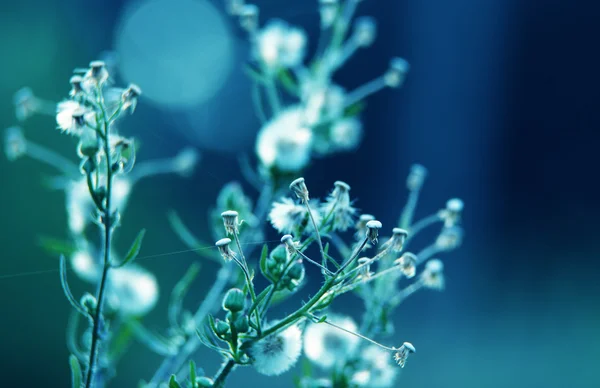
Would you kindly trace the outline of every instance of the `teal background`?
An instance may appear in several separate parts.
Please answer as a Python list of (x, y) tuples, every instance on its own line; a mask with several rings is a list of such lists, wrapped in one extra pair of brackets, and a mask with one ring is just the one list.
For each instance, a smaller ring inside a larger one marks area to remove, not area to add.
[[(403, 181), (410, 164), (419, 161), (431, 170), (419, 212), (424, 216), (452, 195), (465, 198), (465, 247), (446, 256), (447, 289), (444, 293), (422, 292), (406, 302), (395, 317), (398, 343), (409, 339), (419, 350), (409, 361), (396, 386), (431, 387), (600, 387), (600, 283), (598, 279), (598, 220), (600, 216), (597, 149), (599, 144), (597, 23), (598, 5), (582, 1), (400, 1), (366, 0), (359, 13), (378, 16), (381, 26), (379, 42), (340, 74), (342, 84), (357, 85), (384, 69), (390, 55), (401, 54), (413, 65), (405, 89), (385, 92), (370, 99), (364, 118), (368, 131), (360, 151), (314, 162), (305, 175), (312, 193), (324, 196), (334, 180), (344, 180), (352, 186), (360, 208), (378, 216), (388, 227), (395, 221), (404, 200)], [(38, 271), (54, 271), (59, 263), (36, 245), (37, 236), (67, 237), (63, 193), (47, 190), (42, 181), (55, 172), (28, 159), (10, 163), (0, 157), (1, 200), (0, 311), (1, 386), (68, 386), (69, 376), (64, 332), (70, 307), (63, 297), (57, 272), (16, 275)], [(58, 1), (26, 0), (0, 4), (0, 128), (16, 125), (11, 95), (26, 84), (43, 98), (58, 101), (66, 95), (72, 68), (87, 64), (101, 51), (112, 48), (114, 23), (125, 2)], [(142, 182), (133, 192), (115, 243), (124, 252), (140, 228), (148, 228), (142, 257), (185, 250), (166, 223), (166, 211), (176, 209), (195, 232), (208, 241), (207, 214), (222, 184), (240, 178), (234, 153), (203, 150), (201, 166), (189, 180), (167, 175)], [(174, 129), (179, 114), (141, 102), (135, 115), (128, 119), (122, 131), (141, 140), (140, 160), (170, 156), (194, 139)], [(146, 320), (156, 330), (166, 326), (166, 295), (195, 258), (194, 254), (175, 254), (143, 260), (143, 264), (158, 275), (163, 298)], [(122, 363), (113, 386), (133, 387), (140, 378), (149, 378), (160, 360), (136, 344)], [(59, 134), (51, 117), (36, 116), (23, 125), (27, 137), (75, 159), (73, 140)], [(274, 15), (302, 24), (314, 35), (317, 21), (313, 1), (278, 2), (258, 1), (264, 18)], [(232, 375), (229, 386), (289, 386), (294, 372), (268, 380), (247, 367)], [(217, 270), (210, 263), (203, 263), (202, 275), (190, 294), (190, 308), (209, 286)], [(195, 360), (212, 375), (220, 362), (205, 350)], [(360, 305), (353, 299), (342, 299), (336, 310), (360, 316)], [(72, 289), (79, 295), (90, 289), (72, 275)], [(316, 290), (318, 274), (312, 272), (308, 289)], [(294, 307), (285, 305), (274, 311), (282, 315)], [(228, 120), (236, 119), (229, 110), (219, 114)]]

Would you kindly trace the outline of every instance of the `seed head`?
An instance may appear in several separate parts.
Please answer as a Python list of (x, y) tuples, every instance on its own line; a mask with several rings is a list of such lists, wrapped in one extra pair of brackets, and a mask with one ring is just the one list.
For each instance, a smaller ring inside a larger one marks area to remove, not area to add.
[(399, 58), (393, 58), (390, 63), (389, 68), (384, 75), (384, 80), (385, 84), (389, 87), (395, 88), (400, 87), (403, 83), (406, 75), (409, 69), (409, 63), (403, 59)]
[(406, 252), (399, 258), (394, 261), (394, 262), (400, 269), (403, 274), (408, 278), (414, 277), (416, 272), (417, 256), (409, 252)]
[(90, 69), (86, 74), (86, 78), (90, 79), (97, 85), (101, 85), (107, 81), (109, 76), (108, 72), (106, 68), (106, 65), (104, 61), (92, 61), (89, 65)]
[(80, 75), (75, 75), (70, 78), (70, 83), (72, 87), (71, 92), (70, 90), (69, 94), (71, 97), (75, 97), (83, 93), (84, 93), (83, 86), (82, 88), (83, 79)]
[(230, 249), (231, 239), (227, 238), (223, 238), (223, 239), (218, 240), (215, 245), (216, 245), (222, 257), (227, 261), (233, 260), (234, 256), (235, 258), (235, 253)]
[(431, 289), (440, 291), (444, 289), (445, 283), (443, 272), (443, 264), (440, 260), (436, 259), (432, 259), (427, 262), (424, 270), (421, 274), (421, 280), (424, 286)]
[(402, 251), (404, 242), (405, 242), (408, 236), (408, 232), (401, 228), (394, 228), (392, 236), (385, 244), (387, 248), (388, 245), (393, 251), (397, 253)]
[(372, 244), (376, 244), (379, 232), (379, 231), (382, 227), (382, 223), (376, 220), (371, 220), (366, 223), (366, 235)]
[(419, 164), (415, 164), (411, 166), (410, 172), (407, 178), (407, 188), (412, 191), (420, 190), (427, 175), (427, 169), (423, 166)]
[(306, 203), (309, 201), (309, 193), (307, 187), (305, 183), (305, 179), (301, 177), (294, 180), (289, 186), (290, 190), (295, 193), (297, 197), (301, 200)]
[(128, 88), (124, 90), (121, 97), (123, 105), (122, 109), (126, 111), (129, 107), (131, 113), (133, 113), (137, 105), (138, 98), (142, 93), (141, 89), (138, 85), (134, 84), (130, 84)]
[(11, 127), (6, 130), (5, 135), (5, 152), (6, 156), (9, 161), (13, 161), (19, 158), (25, 154), (27, 150), (27, 142), (20, 127)]
[(253, 360), (253, 365), (258, 372), (264, 375), (271, 376), (277, 376), (289, 370), (297, 361), (302, 349), (301, 331), (296, 325), (292, 325), (280, 333), (270, 335), (255, 342), (249, 347), (249, 353)]
[(446, 208), (440, 211), (440, 216), (444, 221), (445, 227), (452, 227), (459, 223), (462, 213), (464, 206), (464, 204), (462, 200), (458, 198), (453, 198), (448, 200), (446, 204)]
[(449, 251), (457, 248), (461, 245), (463, 236), (463, 230), (458, 226), (453, 226), (449, 227), (444, 227), (437, 238), (435, 244), (437, 248), (441, 251)]
[(410, 353), (415, 353), (416, 351), (415, 347), (410, 343), (408, 342), (404, 342), (402, 346), (394, 353), (394, 358), (398, 365), (402, 368), (404, 368), (406, 361)]
[(230, 234), (238, 233), (238, 224), (239, 226), (238, 219), (238, 211), (229, 210), (227, 211), (221, 213), (221, 214), (226, 232)]
[(371, 45), (374, 41), (376, 37), (376, 27), (377, 27), (375, 19), (371, 17), (361, 17), (356, 19), (354, 26), (354, 38), (359, 46), (363, 47), (367, 47)]

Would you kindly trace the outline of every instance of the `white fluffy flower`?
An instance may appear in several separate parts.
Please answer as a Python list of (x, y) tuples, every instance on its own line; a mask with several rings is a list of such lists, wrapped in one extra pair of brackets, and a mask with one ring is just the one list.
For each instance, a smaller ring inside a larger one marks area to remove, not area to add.
[(279, 20), (272, 20), (261, 30), (257, 33), (256, 40), (255, 54), (261, 62), (270, 68), (286, 67), (287, 68), (296, 66), (302, 64), (305, 56), (307, 38), (305, 32), (298, 28), (292, 27), (283, 21)]
[(330, 129), (330, 139), (333, 146), (339, 150), (348, 151), (357, 148), (361, 140), (363, 131), (362, 128), (362, 123), (357, 118), (344, 118), (333, 123)]
[(280, 333), (268, 336), (252, 344), (249, 350), (249, 352), (253, 360), (253, 364), (256, 370), (263, 375), (272, 376), (279, 375), (289, 370), (297, 361), (301, 353), (302, 347), (301, 331), (297, 326), (292, 325)]
[(398, 371), (392, 362), (389, 352), (385, 351), (374, 345), (370, 345), (361, 352), (360, 365), (359, 371), (354, 374), (352, 378), (352, 383), (359, 387), (382, 388), (393, 386), (394, 381)]
[[(268, 217), (275, 229), (280, 233), (287, 234), (291, 233), (306, 220), (308, 216), (306, 206), (298, 203), (290, 198), (285, 197), (278, 201), (274, 202)], [(314, 219), (317, 224), (319, 224), (321, 220), (321, 216), (318, 210), (318, 204), (315, 200), (308, 202)], [(312, 229), (312, 222), (307, 227)]]
[(316, 80), (307, 80), (301, 84), (301, 89), (302, 100), (304, 104), (304, 118), (306, 123), (312, 126), (324, 121), (331, 121), (336, 120), (341, 117), (344, 111), (344, 107), (346, 94), (344, 89), (337, 85), (332, 84), (328, 82), (323, 82)]
[(89, 249), (80, 249), (72, 254), (71, 258), (71, 265), (74, 272), (82, 279), (89, 282), (96, 282), (99, 278), (101, 269), (97, 262), (93, 257)]
[[(355, 351), (359, 341), (357, 337), (328, 325), (323, 323), (312, 323), (307, 326), (304, 335), (304, 351), (307, 358), (320, 367), (327, 369), (332, 367), (338, 363), (344, 363), (347, 357)], [(349, 317), (332, 315), (328, 315), (328, 320), (337, 325), (347, 330), (357, 332), (357, 326), (353, 319)]]
[(268, 168), (276, 168), (282, 171), (289, 172), (295, 172), (300, 170), (306, 166), (310, 161), (312, 137), (312, 132), (304, 123), (302, 110), (298, 107), (292, 107), (282, 112), (270, 121), (266, 123), (260, 131), (257, 138), (256, 149), (257, 154), (263, 165)]
[[(68, 134), (79, 136), (87, 129), (85, 123), (94, 126), (96, 125), (94, 112), (88, 109), (76, 101), (70, 100), (61, 101), (57, 106), (57, 112), (56, 119), (59, 129)], [(80, 116), (82, 121), (83, 122), (78, 122), (74, 116)]]
[(329, 216), (333, 223), (334, 230), (339, 230), (344, 231), (346, 230), (355, 224), (354, 217), (356, 213), (356, 209), (352, 205), (349, 194), (350, 186), (343, 182), (337, 181), (333, 190), (325, 202), (321, 207), (321, 211), (324, 217)]
[(122, 315), (139, 316), (147, 314), (156, 304), (159, 295), (158, 284), (155, 276), (145, 269), (135, 264), (131, 264), (124, 267), (112, 269), (109, 275), (109, 285), (107, 297), (113, 308), (117, 309)]

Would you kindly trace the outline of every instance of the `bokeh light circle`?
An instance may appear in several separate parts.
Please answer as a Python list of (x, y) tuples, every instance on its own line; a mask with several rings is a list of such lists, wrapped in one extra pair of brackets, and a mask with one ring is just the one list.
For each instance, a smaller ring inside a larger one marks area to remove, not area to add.
[(135, 83), (141, 86), (145, 99), (155, 104), (171, 108), (188, 108), (210, 100), (224, 85), (231, 71), (233, 63), (233, 40), (222, 15), (212, 4), (204, 0), (146, 0), (133, 3), (124, 11), (115, 36), (115, 48), (119, 57), (120, 73), (126, 81)]

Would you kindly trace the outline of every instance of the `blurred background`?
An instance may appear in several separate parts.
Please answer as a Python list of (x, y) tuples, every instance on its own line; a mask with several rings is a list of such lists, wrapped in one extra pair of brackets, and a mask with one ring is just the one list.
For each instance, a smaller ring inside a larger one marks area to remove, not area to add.
[[(395, 320), (398, 342), (409, 340), (419, 348), (396, 385), (419, 387), (600, 387), (600, 283), (598, 279), (600, 199), (598, 172), (600, 80), (598, 46), (600, 4), (585, 1), (457, 0), (450, 2), (427, 0), (371, 0), (362, 2), (358, 14), (376, 16), (380, 27), (375, 45), (355, 57), (339, 75), (339, 83), (351, 89), (383, 73), (391, 56), (403, 56), (412, 66), (404, 88), (385, 91), (369, 99), (363, 117), (367, 135), (359, 151), (318, 160), (304, 173), (312, 194), (325, 195), (335, 180), (348, 181), (362, 211), (377, 215), (384, 225), (395, 222), (405, 200), (405, 177), (412, 162), (424, 164), (430, 172), (418, 213), (426, 216), (454, 195), (465, 200), (464, 226), (466, 235), (463, 247), (444, 257), (448, 288), (443, 293), (421, 292), (401, 306)], [(84, 1), (66, 0), (24, 0), (0, 4), (0, 129), (17, 124), (12, 103), (13, 93), (27, 85), (41, 98), (57, 101), (67, 96), (71, 71), (100, 56), (117, 59), (122, 80), (139, 84), (145, 94), (135, 114), (127, 119), (122, 131), (141, 140), (140, 160), (171, 156), (188, 144), (202, 151), (202, 163), (191, 178), (164, 176), (141, 182), (134, 190), (115, 244), (124, 252), (140, 228), (148, 228), (142, 256), (185, 250), (166, 222), (167, 210), (176, 209), (196, 234), (210, 240), (207, 215), (223, 183), (242, 179), (236, 159), (243, 152), (251, 152), (259, 123), (252, 110), (249, 82), (239, 66), (248, 58), (248, 44), (235, 22), (227, 17), (220, 1), (196, 0)], [(44, 187), (44, 180), (55, 172), (27, 158), (10, 163), (0, 157), (1, 190), (0, 335), (2, 387), (64, 387), (69, 385), (65, 331), (69, 309), (55, 271), (12, 277), (23, 272), (53, 270), (59, 263), (36, 244), (39, 236), (67, 238), (64, 194)], [(190, 252), (147, 259), (142, 264), (158, 275), (162, 298), (145, 322), (157, 331), (166, 325), (166, 296), (196, 256)], [(316, 0), (255, 0), (261, 9), (261, 21), (276, 16), (305, 28), (313, 43), (319, 27)], [(151, 376), (161, 360), (136, 344), (121, 364), (113, 386), (130, 387)], [(74, 143), (59, 134), (51, 117), (37, 116), (22, 124), (26, 136), (75, 160)], [(230, 386), (289, 387), (294, 372), (269, 380), (247, 367), (231, 375)], [(215, 266), (206, 262), (190, 296), (200, 299), (215, 277)], [(211, 351), (201, 351), (195, 360), (212, 375), (220, 364)], [(344, 299), (338, 310), (360, 316), (360, 305)], [(72, 277), (74, 292), (79, 295), (90, 287)], [(310, 286), (317, 287), (318, 277), (313, 275)], [(281, 314), (294, 306), (280, 307)]]

